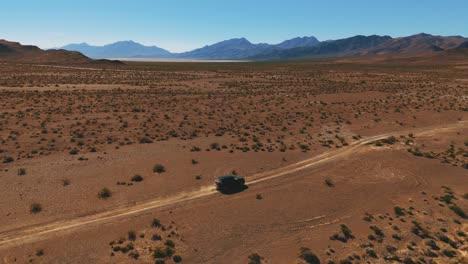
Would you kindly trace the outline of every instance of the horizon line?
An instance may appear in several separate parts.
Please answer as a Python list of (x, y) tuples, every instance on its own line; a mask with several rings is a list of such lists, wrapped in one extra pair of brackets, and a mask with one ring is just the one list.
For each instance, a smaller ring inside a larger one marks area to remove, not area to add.
[[(187, 50), (176, 52), (178, 51), (173, 51), (169, 48), (165, 48), (156, 44), (149, 44), (145, 41), (139, 42), (141, 41), (131, 39), (123, 40), (110, 41), (105, 44), (90, 43), (86, 41), (69, 43), (59, 47), (56, 46), (52, 47), (48, 47), (37, 45), (33, 43), (20, 43), (26, 45), (34, 45), (44, 50), (62, 49), (64, 47), (68, 45), (73, 45), (86, 44), (90, 46), (97, 47), (101, 47), (121, 42), (133, 42), (142, 45), (146, 47), (155, 47), (163, 49), (171, 53), (175, 54), (188, 52), (208, 46), (216, 44), (225, 41), (237, 39), (245, 39), (249, 42), (255, 45), (262, 44), (277, 45), (285, 41), (297, 38), (313, 37), (317, 39), (320, 43), (330, 41), (334, 41), (359, 36), (388, 36), (394, 39), (407, 37), (425, 34), (433, 36), (448, 37), (457, 37), (468, 38), (462, 35), (435, 35), (430, 33), (420, 32), (402, 36), (397, 36), (389, 34), (382, 34), (382, 35), (374, 33), (375, 34), (358, 34), (344, 37), (325, 40), (320, 40), (320, 38), (313, 35), (307, 35), (299, 36), (287, 39), (275, 44), (270, 43), (266, 42), (251, 42), (248, 38), (244, 37), (234, 37), (213, 42), (209, 44), (205, 44), (199, 47)], [(13, 40), (9, 41), (18, 42)]]

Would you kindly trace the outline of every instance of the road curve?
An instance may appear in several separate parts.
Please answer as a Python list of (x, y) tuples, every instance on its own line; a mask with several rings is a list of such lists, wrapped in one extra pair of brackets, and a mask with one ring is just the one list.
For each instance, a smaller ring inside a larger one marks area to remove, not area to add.
[[(71, 219), (23, 227), (16, 229), (7, 231), (0, 233), (0, 248), (11, 247), (42, 240), (62, 232), (71, 232), (87, 226), (100, 224), (115, 219), (137, 214), (162, 207), (190, 201), (218, 193), (213, 186), (206, 186), (201, 188), (187, 192), (183, 192), (165, 197), (160, 197), (153, 199), (134, 203), (112, 208), (105, 211), (92, 214)], [(336, 160), (351, 154), (357, 150), (372, 142), (394, 135), (395, 136), (411, 132), (418, 135), (430, 133), (435, 133), (442, 130), (446, 130), (464, 126), (464, 122), (457, 122), (459, 123), (435, 127), (431, 127), (388, 133), (369, 137), (356, 141), (345, 147), (327, 152), (309, 159), (304, 160), (284, 167), (260, 173), (247, 177), (247, 183), (250, 185), (256, 184), (276, 178), (281, 177), (309, 168), (318, 166), (328, 162)]]

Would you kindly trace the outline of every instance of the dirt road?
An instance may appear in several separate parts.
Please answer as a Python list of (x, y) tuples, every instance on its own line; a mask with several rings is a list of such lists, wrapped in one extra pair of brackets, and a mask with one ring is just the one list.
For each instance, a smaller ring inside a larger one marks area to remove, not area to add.
[[(141, 213), (146, 211), (190, 201), (218, 193), (213, 186), (206, 186), (195, 190), (180, 193), (165, 197), (160, 197), (153, 199), (125, 205), (114, 208), (101, 212), (87, 215), (76, 218), (32, 226), (28, 226), (0, 233), (0, 247), (10, 247), (45, 239), (50, 236), (56, 235), (62, 232), (72, 232), (91, 225), (97, 225), (114, 220)], [(389, 133), (369, 137), (353, 142), (349, 146), (327, 152), (318, 156), (308, 159), (280, 168), (266, 172), (264, 172), (247, 177), (247, 184), (251, 185), (259, 183), (292, 174), (295, 172), (318, 166), (347, 156), (370, 143), (393, 135), (396, 136), (410, 132), (419, 135), (436, 133), (442, 131), (464, 126), (464, 122), (457, 122), (459, 123), (437, 127), (430, 127), (419, 129)]]

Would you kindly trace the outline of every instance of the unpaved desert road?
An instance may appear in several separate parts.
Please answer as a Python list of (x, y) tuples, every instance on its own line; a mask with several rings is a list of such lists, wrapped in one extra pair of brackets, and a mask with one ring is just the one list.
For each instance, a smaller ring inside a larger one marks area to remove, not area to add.
[[(155, 209), (201, 198), (216, 194), (217, 192), (213, 186), (206, 186), (198, 189), (165, 197), (160, 197), (153, 199), (111, 208), (105, 211), (71, 219), (29, 226), (7, 231), (0, 233), (0, 248), (11, 247), (46, 239), (51, 236), (66, 232), (72, 232), (88, 226), (101, 224), (113, 220)], [(251, 185), (288, 175), (308, 168), (320, 166), (325, 163), (345, 157), (372, 142), (392, 136), (396, 136), (407, 133), (413, 133), (417, 135), (431, 134), (446, 130), (463, 127), (465, 123), (463, 121), (453, 124), (436, 127), (431, 127), (388, 133), (369, 137), (353, 142), (349, 146), (327, 152), (323, 154), (284, 167), (253, 175), (247, 178), (247, 184)]]

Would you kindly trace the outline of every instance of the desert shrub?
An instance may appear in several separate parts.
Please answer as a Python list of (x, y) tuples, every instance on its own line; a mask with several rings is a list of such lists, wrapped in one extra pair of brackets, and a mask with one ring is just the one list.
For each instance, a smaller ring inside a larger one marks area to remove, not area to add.
[(155, 241), (159, 241), (163, 239), (162, 238), (161, 236), (157, 234), (153, 234), (151, 240)]
[(403, 216), (405, 215), (404, 210), (404, 209), (398, 206), (396, 206), (395, 208), (394, 206), (394, 211), (396, 216), (398, 217)]
[(160, 164), (156, 164), (153, 168), (153, 172), (156, 173), (162, 173), (166, 171), (164, 166)]
[(195, 146), (191, 148), (191, 152), (198, 152), (202, 150), (198, 147)]
[(309, 145), (305, 144), (301, 144), (299, 145), (302, 152), (306, 152), (310, 150), (310, 149)]
[(139, 143), (142, 144), (148, 144), (153, 143), (153, 141), (146, 137), (143, 137), (139, 139)]
[(427, 241), (426, 240), (425, 245), (429, 247), (433, 250), (437, 250), (441, 249), (439, 248), (434, 240), (431, 239)]
[(354, 239), (354, 235), (353, 237), (352, 232), (346, 225), (342, 224), (340, 227), (343, 234), (346, 239)]
[(300, 249), (299, 258), (300, 258), (309, 264), (320, 264), (320, 260), (319, 259), (309, 248), (303, 247)]
[(368, 249), (366, 253), (371, 257), (377, 259), (378, 257), (376, 252), (372, 249)]
[(112, 195), (111, 191), (107, 188), (105, 188), (101, 189), (98, 193), (98, 197), (101, 199), (106, 199), (111, 197)]
[(36, 256), (38, 256), (39, 257), (44, 255), (44, 250), (42, 249), (37, 249), (36, 252)]
[(256, 253), (254, 253), (248, 256), (248, 264), (261, 264), (262, 260), (260, 255)]
[(214, 149), (219, 150), (220, 150), (220, 146), (219, 143), (211, 143), (210, 146), (210, 148), (214, 150)]
[(385, 247), (388, 252), (392, 254), (396, 252), (397, 250), (397, 248), (393, 246), (389, 245), (386, 245)]
[(3, 163), (10, 163), (14, 161), (14, 158), (9, 156), (10, 157), (5, 157)]
[(404, 264), (416, 264), (416, 262), (414, 262), (412, 258), (408, 257), (406, 257), (403, 261)]
[(62, 181), (62, 185), (65, 186), (71, 185), (70, 184), (70, 180), (68, 179), (63, 179)]
[(155, 262), (155, 264), (165, 264), (165, 261), (162, 259), (157, 259)]
[(135, 182), (139, 182), (143, 181), (143, 177), (139, 175), (136, 175), (132, 177), (131, 180), (131, 181)]
[(176, 263), (178, 263), (182, 262), (182, 257), (179, 255), (174, 255), (173, 257), (173, 261)]
[(431, 238), (431, 237), (428, 231), (424, 228), (416, 221), (412, 221), (412, 222), (414, 226), (412, 227), (411, 228), (411, 232), (418, 236), (422, 238)]
[(26, 175), (26, 169), (24, 168), (19, 168), (17, 173), (19, 177), (20, 176)]
[(202, 176), (201, 178), (201, 175), (198, 175), (194, 178), (197, 180), (201, 180)]
[(197, 160), (193, 159), (192, 158), (191, 162), (194, 166), (195, 165), (199, 163)]
[(448, 243), (450, 242), (450, 240), (448, 236), (444, 234), (437, 234), (437, 237), (441, 242)]
[(467, 219), (468, 218), (466, 214), (463, 209), (456, 205), (453, 205), (449, 207), (453, 212), (459, 216), (464, 219)]
[(154, 249), (153, 254), (154, 258), (156, 259), (160, 258), (158, 259), (163, 259), (167, 257), (165, 250), (164, 250), (159, 247), (158, 247)]
[(129, 231), (128, 234), (128, 239), (131, 241), (135, 241), (136, 239), (136, 232), (134, 231)]
[(341, 234), (336, 233), (332, 235), (332, 237), (331, 235), (329, 239), (332, 240), (337, 240), (342, 242), (345, 243), (347, 242), (347, 239), (343, 236), (339, 235)]
[(325, 181), (325, 185), (329, 187), (334, 187), (335, 186), (334, 182), (330, 179), (326, 179)]
[(166, 247), (164, 251), (166, 256), (169, 257), (170, 257), (175, 253), (174, 249), (170, 247)]
[(76, 149), (73, 149), (68, 153), (71, 155), (76, 155), (80, 152)]
[(367, 212), (363, 218), (364, 221), (371, 222), (374, 220), (374, 216), (368, 213)]
[(382, 140), (383, 143), (391, 145), (395, 143), (396, 142), (397, 142), (396, 138), (393, 136), (383, 139)]
[(441, 196), (439, 199), (443, 202), (447, 204), (450, 204), (451, 203), (453, 198), (455, 198), (451, 195), (447, 194), (448, 195)]
[(258, 200), (262, 200), (263, 198), (261, 194), (256, 194), (256, 199)]
[(438, 256), (438, 254), (433, 251), (429, 249), (427, 249), (425, 253), (425, 254), (431, 258), (434, 258)]
[(161, 227), (161, 224), (159, 219), (153, 219), (152, 224), (151, 222), (151, 226), (154, 228), (158, 228)]
[(175, 248), (175, 244), (172, 240), (168, 239), (164, 244), (165, 245), (168, 247), (173, 248)]
[(140, 256), (141, 255), (137, 252), (130, 252), (129, 255), (130, 257), (136, 260), (138, 260)]
[(30, 205), (30, 211), (31, 213), (36, 214), (42, 211), (42, 207), (41, 204), (37, 203), (34, 203)]
[(372, 229), (376, 235), (380, 237), (384, 237), (384, 233), (383, 232), (379, 227), (375, 226), (370, 226), (370, 229)]
[(457, 255), (456, 251), (449, 249), (444, 249), (442, 252), (444, 255), (450, 258), (452, 258), (456, 256)]

